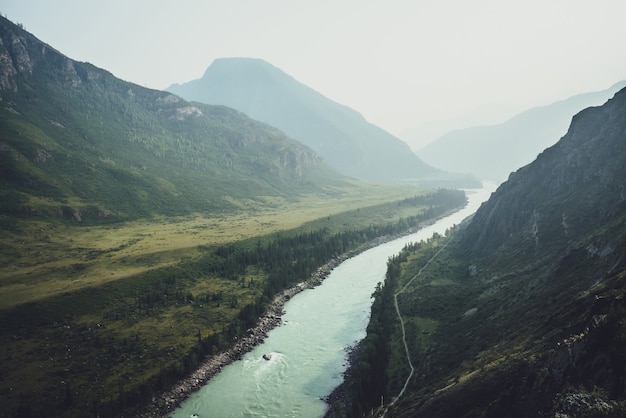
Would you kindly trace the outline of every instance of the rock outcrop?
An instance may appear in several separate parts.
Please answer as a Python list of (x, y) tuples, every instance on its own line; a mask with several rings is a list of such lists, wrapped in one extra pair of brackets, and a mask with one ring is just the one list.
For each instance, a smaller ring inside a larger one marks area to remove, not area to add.
[(519, 250), (529, 255), (542, 251), (548, 246), (560, 245), (595, 228), (613, 216), (626, 210), (626, 146), (626, 89), (623, 89), (603, 106), (586, 109), (575, 116), (567, 133), (558, 143), (541, 153), (535, 161), (511, 174), (508, 181), (502, 184), (489, 200), (480, 207), (464, 235), (463, 241), (477, 256), (497, 252), (502, 245), (516, 243), (520, 245)]

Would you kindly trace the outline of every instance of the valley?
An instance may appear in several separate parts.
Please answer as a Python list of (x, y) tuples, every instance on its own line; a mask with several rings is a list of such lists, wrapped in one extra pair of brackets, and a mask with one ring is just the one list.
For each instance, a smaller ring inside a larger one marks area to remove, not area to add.
[(393, 184), (384, 179), (366, 180), (341, 175), (310, 148), (277, 129), (224, 106), (188, 102), (168, 92), (153, 90), (120, 80), (104, 69), (70, 59), (5, 18), (0, 16), (0, 112), (0, 342), (3, 348), (0, 358), (0, 417), (56, 415), (113, 417), (131, 413), (196, 370), (202, 360), (234, 346), (264, 315), (277, 295), (312, 276), (322, 266), (385, 237), (402, 234), (466, 204), (463, 192), (430, 188), (415, 181)]
[[(526, 112), (501, 125), (454, 132), (438, 145), (442, 167), (429, 166), (398, 138), (366, 120), (359, 112), (329, 99), (260, 58), (217, 58), (202, 78), (162, 91), (127, 82), (92, 64), (71, 59), (4, 17), (0, 17), (0, 402), (0, 418), (54, 416), (104, 418), (141, 415), (151, 403), (160, 402), (154, 411), (170, 411), (186, 394), (169, 395), (183, 380), (190, 390), (203, 384), (192, 375), (207, 360), (233, 357), (213, 364), (216, 370), (260, 343), (266, 330), (277, 324), (286, 301), (303, 289), (318, 285), (339, 262), (470, 206), (462, 189), (478, 187), (478, 178), (507, 178), (467, 221), (418, 243), (411, 243), (388, 260), (386, 278), (356, 311), (363, 318), (370, 314), (366, 337), (353, 352), (342, 394), (330, 403), (329, 416), (458, 417), (619, 417), (626, 416), (626, 89), (620, 83), (601, 93), (614, 96), (602, 105), (591, 108), (585, 96)], [(571, 116), (568, 132), (557, 140)]]
[[(307, 278), (320, 266), (379, 237), (399, 234), (465, 203), (464, 195), (460, 192), (419, 190), (368, 184), (369, 194), (357, 186), (327, 199), (311, 196), (288, 202), (273, 201), (273, 205), (214, 218), (199, 215), (182, 218), (146, 220), (96, 226), (76, 226), (60, 221), (17, 223), (11, 233), (2, 235), (2, 308), (0, 314), (2, 352), (0, 399), (7, 408), (0, 416), (37, 416), (45, 409), (66, 416), (80, 416), (85, 409), (98, 416), (113, 416), (137, 407), (196, 369), (204, 358), (232, 346), (263, 314), (276, 293)], [(397, 199), (410, 191), (419, 193), (410, 198)]]
[[(239, 211), (221, 214), (192, 214), (182, 217), (162, 217), (96, 226), (79, 226), (57, 221), (20, 221), (0, 237), (0, 308), (6, 308), (57, 294), (121, 279), (197, 257), (199, 246), (221, 245), (270, 234), (277, 231), (294, 229), (305, 223), (342, 212), (397, 200), (416, 192), (416, 187), (355, 182), (352, 187), (343, 187), (325, 195), (305, 195), (291, 199), (267, 196), (264, 203), (257, 201), (238, 202)], [(364, 225), (350, 225), (356, 227), (368, 226), (365, 222), (376, 223), (395, 221), (406, 213), (381, 213), (364, 221)], [(343, 219), (344, 226), (352, 220)], [(338, 221), (337, 228), (343, 227)]]

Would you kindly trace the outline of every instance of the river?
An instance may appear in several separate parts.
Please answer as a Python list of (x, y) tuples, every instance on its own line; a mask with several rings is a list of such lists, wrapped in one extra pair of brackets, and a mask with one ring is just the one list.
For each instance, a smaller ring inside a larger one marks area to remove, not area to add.
[[(417, 232), (375, 247), (347, 260), (335, 268), (320, 286), (298, 293), (284, 306), (283, 324), (269, 332), (265, 341), (239, 360), (227, 366), (181, 404), (169, 417), (188, 418), (196, 415), (200, 418), (215, 417), (321, 417), (328, 408), (324, 400), (342, 381), (342, 375), (347, 366), (347, 349), (364, 338), (372, 301), (371, 296), (377, 284), (384, 280), (388, 257), (398, 253), (408, 243), (428, 239), (436, 232), (441, 234), (473, 213), (495, 188), (495, 184), (485, 184), (482, 189), (467, 191), (469, 201), (465, 208)], [(271, 356), (269, 360), (263, 359), (264, 354)]]

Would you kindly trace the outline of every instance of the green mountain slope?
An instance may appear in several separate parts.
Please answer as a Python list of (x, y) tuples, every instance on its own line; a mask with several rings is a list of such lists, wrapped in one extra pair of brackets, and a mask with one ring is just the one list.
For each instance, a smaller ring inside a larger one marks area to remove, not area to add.
[[(320, 160), (312, 150), (281, 133), (228, 107), (191, 104), (170, 93), (145, 89), (122, 81), (89, 64), (73, 61), (6, 20), (0, 17), (0, 348), (0, 417), (105, 417), (136, 416), (152, 400), (162, 416), (174, 406), (171, 396), (162, 394), (198, 368), (201, 361), (214, 354), (221, 365), (236, 357), (218, 354), (230, 348), (240, 355), (266, 334), (268, 322), (258, 323), (261, 315), (276, 307), (271, 301), (284, 290), (310, 278), (319, 267), (335, 261), (338, 254), (363, 248), (375, 238), (404, 231), (466, 202), (462, 191), (429, 193), (413, 186), (361, 182), (341, 176)], [(250, 345), (240, 345), (244, 338), (254, 337)], [(252, 336), (248, 330), (257, 323), (260, 327)], [(187, 396), (176, 390), (175, 402)]]
[(84, 223), (137, 218), (154, 214), (183, 214), (195, 211), (234, 210), (233, 200), (279, 195), (286, 196), (317, 190), (326, 185), (342, 181), (340, 176), (322, 162), (312, 150), (288, 138), (276, 129), (250, 119), (241, 113), (221, 106), (193, 105), (170, 93), (146, 89), (117, 79), (109, 73), (90, 64), (73, 61), (2, 17), (0, 21), (0, 173), (0, 211), (4, 214), (24, 216), (35, 214), (67, 217)]
[(313, 149), (331, 165), (344, 174), (359, 178), (382, 180), (413, 180), (446, 182), (455, 181), (460, 184), (469, 184), (467, 177), (445, 173), (426, 164), (417, 157), (404, 142), (378, 127), (367, 122), (358, 112), (332, 101), (273, 66), (259, 59), (241, 58), (217, 59), (206, 71), (202, 78), (185, 83), (171, 86), (168, 90), (189, 100), (229, 106), (239, 110), (256, 119), (277, 127)]
[[(354, 402), (352, 410), (356, 415), (386, 402), (377, 412), (389, 417), (556, 417), (625, 416), (626, 408), (626, 216), (626, 88), (603, 106), (584, 110), (574, 117), (568, 133), (555, 145), (539, 155), (534, 162), (512, 174), (470, 220), (447, 237), (434, 237), (430, 242), (412, 246), (390, 262), (387, 279), (374, 304), (363, 356), (353, 372)], [(394, 304), (395, 296), (404, 328), (406, 342)], [(406, 382), (406, 391), (398, 397)]]

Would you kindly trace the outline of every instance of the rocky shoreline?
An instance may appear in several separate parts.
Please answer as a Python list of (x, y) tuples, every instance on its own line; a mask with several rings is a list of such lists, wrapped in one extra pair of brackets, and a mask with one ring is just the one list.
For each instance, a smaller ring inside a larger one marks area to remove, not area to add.
[(362, 345), (362, 341), (358, 341), (355, 345), (346, 348), (347, 356), (347, 364), (348, 366), (342, 375), (343, 379), (342, 383), (333, 390), (324, 400), (328, 404), (328, 408), (324, 415), (324, 418), (339, 418), (347, 416), (349, 411), (352, 409), (352, 392), (351, 390), (353, 366), (357, 363), (361, 355)]
[(225, 366), (241, 358), (255, 347), (263, 342), (266, 337), (267, 333), (282, 323), (283, 307), (290, 298), (302, 291), (320, 285), (333, 269), (346, 260), (359, 254), (364, 251), (405, 235), (416, 232), (419, 228), (412, 228), (398, 235), (380, 237), (352, 251), (335, 257), (327, 263), (316, 270), (308, 280), (301, 282), (286, 289), (274, 298), (256, 326), (248, 330), (246, 336), (239, 338), (235, 344), (227, 350), (211, 356), (204, 360), (197, 370), (176, 384), (167, 391), (154, 398), (152, 402), (138, 416), (142, 418), (164, 418), (177, 407), (194, 392), (198, 390)]

